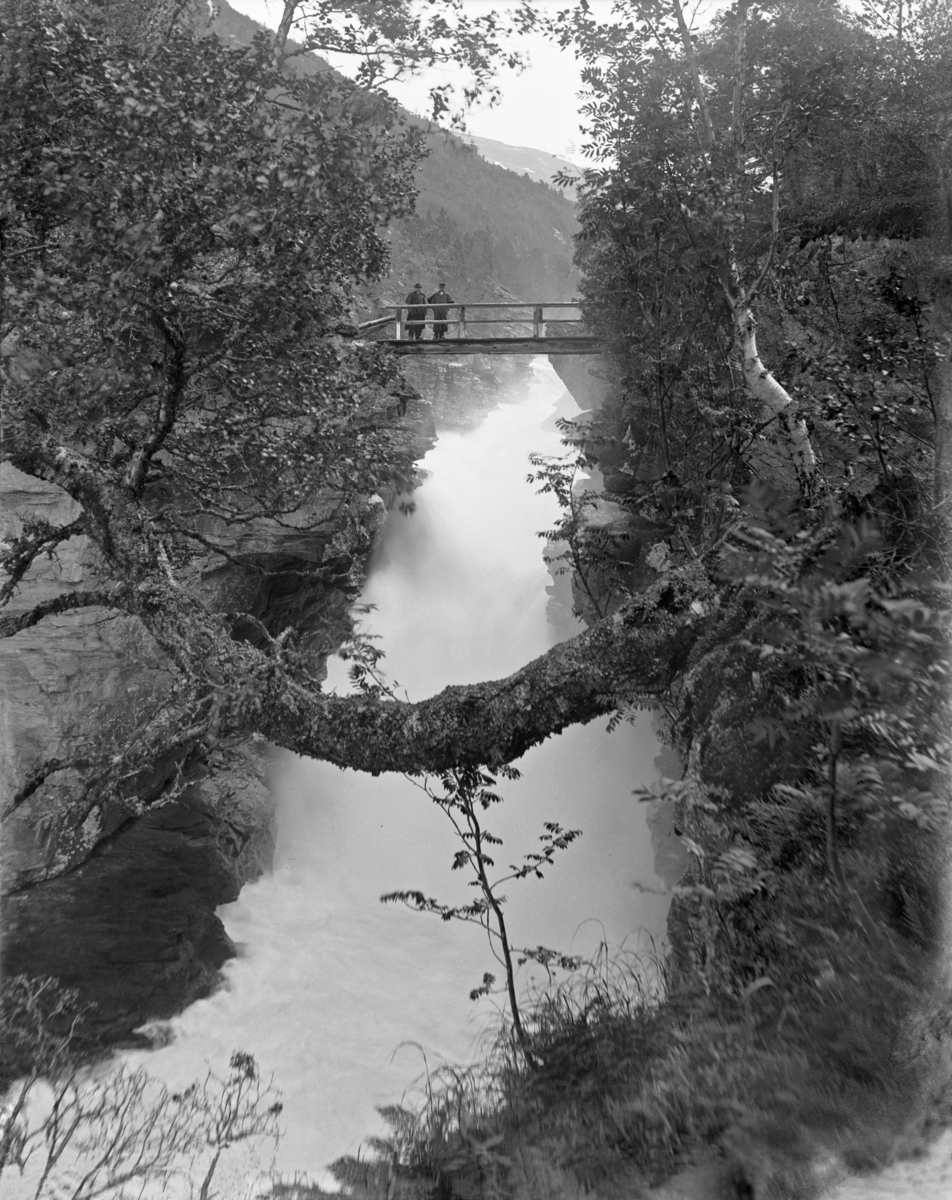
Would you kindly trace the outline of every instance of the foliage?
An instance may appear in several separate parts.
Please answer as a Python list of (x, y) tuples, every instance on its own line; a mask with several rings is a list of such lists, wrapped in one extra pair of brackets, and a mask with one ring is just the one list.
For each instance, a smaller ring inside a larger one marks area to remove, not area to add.
[(220, 1078), (209, 1070), (204, 1080), (176, 1094), (141, 1070), (121, 1067), (83, 1071), (76, 1058), (83, 1013), (74, 994), (50, 979), (29, 980), (22, 976), (4, 981), (2, 1000), (4, 1042), (32, 1056), (31, 1073), (9, 1084), (5, 1096), (0, 1148), (0, 1173), (15, 1174), (37, 1200), (54, 1196), (82, 1200), (105, 1194), (117, 1197), (141, 1195), (144, 1188), (160, 1186), (165, 1194), (185, 1194), (207, 1200), (219, 1163), (233, 1146), (276, 1138), (282, 1105), (272, 1085), (263, 1081), (253, 1057), (239, 1050), (232, 1055), (228, 1077)]
[[(510, 864), (506, 874), (490, 879), (490, 872), (495, 866), (492, 848), (503, 844), (484, 824), (481, 815), (502, 799), (495, 791), (496, 777), (480, 769), (461, 767), (445, 774), (440, 781), (442, 792), (436, 792), (428, 778), (420, 785), (448, 818), (462, 846), (454, 855), (452, 870), (464, 870), (472, 876), (468, 883), (479, 895), (467, 904), (445, 904), (418, 891), (402, 890), (381, 896), (382, 903), (401, 902), (415, 911), (436, 914), (444, 921), (454, 920), (475, 924), (486, 932), (491, 951), (505, 971), (505, 987), (515, 1038), (528, 1063), (534, 1062), (534, 1054), (522, 1020), (516, 988), (516, 970), (530, 960), (539, 963), (551, 974), (553, 967), (572, 970), (577, 961), (544, 947), (516, 951), (511, 942), (503, 911), (507, 898), (498, 890), (507, 883), (533, 877), (543, 879), (543, 869), (552, 866), (556, 852), (565, 849), (582, 834), (580, 830), (563, 830), (559, 824), (546, 821), (539, 851), (528, 852), (520, 864)], [(492, 973), (484, 973), (481, 985), (470, 992), (472, 1001), (492, 993), (496, 981)], [(507, 779), (518, 779), (519, 771), (503, 764), (496, 772)]]
[[(741, 488), (751, 477), (781, 477), (785, 442), (806, 453), (797, 422), (805, 417), (827, 486), (872, 491), (868, 471), (879, 471), (893, 490), (910, 462), (942, 451), (942, 360), (941, 283), (921, 247), (869, 243), (870, 236), (938, 237), (948, 151), (943, 122), (948, 103), (947, 20), (929, 4), (902, 52), (834, 5), (787, 2), (725, 11), (707, 30), (688, 36), (679, 4), (617, 4), (612, 25), (599, 26), (590, 10), (562, 16), (561, 39), (578, 44), (588, 85), (589, 153), (595, 160), (582, 193), (579, 256), (588, 321), (614, 342), (621, 364), (620, 402), (594, 435), (621, 447), (610, 486), (651, 508), (652, 490), (663, 485), (705, 547), (714, 539), (696, 525), (712, 496)], [(755, 301), (759, 341), (790, 381), (781, 387), (751, 340)], [(928, 489), (943, 469), (924, 462), (919, 474)], [(849, 410), (849, 444), (842, 441), (844, 410)]]
[[(560, 456), (529, 455), (534, 470), (528, 477), (528, 482), (540, 484), (538, 493), (554, 495), (562, 514), (557, 526), (539, 533), (558, 553), (547, 555), (547, 562), (555, 567), (555, 574), (571, 573), (574, 588), (585, 598), (574, 606), (575, 615), (597, 620), (603, 619), (626, 591), (619, 567), (619, 542), (626, 536), (596, 523), (596, 511), (602, 496), (596, 489), (584, 487), (584, 479), (594, 465), (583, 445), (582, 449)], [(568, 443), (574, 440), (571, 422), (561, 422)]]
[[(878, 762), (894, 783), (887, 803), (882, 787), (870, 790), (869, 820), (885, 820), (882, 804), (900, 805), (907, 814), (939, 828), (943, 811), (942, 788), (949, 769), (948, 714), (948, 588), (924, 578), (901, 580), (882, 572), (882, 540), (872, 525), (851, 527), (834, 508), (815, 523), (765, 490), (748, 496), (747, 515), (735, 521), (717, 559), (721, 582), (718, 609), (692, 653), (692, 661), (675, 688), (677, 714), (672, 716), (671, 733), (710, 783), (742, 784), (745, 791), (782, 778), (800, 787), (810, 772), (827, 805), (827, 865), (842, 888), (835, 840), (838, 772), (842, 758)], [(703, 728), (705, 748), (691, 751)], [(750, 509), (762, 505), (759, 521)]]
[(82, 25), (49, 20), (16, 24), (8, 31), (7, 86), (16, 103), (6, 106), (5, 332), (22, 338), (6, 392), (12, 421), (40, 412), (46, 428), (76, 439), (92, 462), (120, 470), (132, 490), (171, 490), (181, 499), (180, 512), (164, 516), (172, 533), (201, 538), (200, 518), (292, 514), (312, 499), (318, 482), (346, 493), (365, 477), (382, 438), (359, 412), (392, 378), (382, 366), (333, 335), (346, 313), (347, 288), (385, 268), (386, 254), (376, 226), (409, 203), (415, 136), (395, 129), (393, 111), (334, 78), (291, 80), (271, 70), (263, 43), (251, 54), (226, 51), (215, 41), (174, 31), (148, 60), (136, 59)]
[[(274, 68), (266, 38), (239, 52), (176, 25), (148, 55), (89, 4), (13, 6), (4, 16), (3, 319), (5, 455), (29, 473), (67, 485), (83, 512), (63, 528), (27, 521), (21, 535), (3, 548), (7, 602), (36, 559), (74, 535), (90, 535), (103, 554), (98, 586), (4, 620), (5, 637), (55, 611), (104, 606), (141, 616), (143, 570), (180, 588), (211, 555), (263, 578), (268, 558), (240, 550), (281, 530), (309, 540), (308, 562), (332, 557), (335, 538), (357, 524), (368, 493), (410, 480), (413, 466), (389, 415), (396, 368), (376, 351), (354, 344), (349, 320), (355, 289), (388, 266), (380, 225), (412, 204), (412, 174), (420, 152), (419, 136), (400, 124), (393, 104), (331, 74), (294, 78)], [(129, 800), (144, 768), (167, 750), (179, 761), (217, 739), (221, 710), (191, 670), (207, 656), (207, 644), (189, 659), (184, 679), (116, 757), (108, 748), (81, 757), (121, 780), (112, 791)], [(251, 611), (219, 619), (220, 635), (268, 647), (304, 678), (307, 670), (282, 628), (264, 628)], [(99, 775), (90, 794), (108, 795)]]
[[(475, 14), (460, 0), (431, 0), (425, 5), (415, 5), (403, 0), (381, 0), (368, 4), (364, 0), (343, 4), (329, 0), (285, 0), (275, 40), (276, 53), (281, 57), (313, 51), (342, 56), (356, 64), (355, 80), (362, 89), (377, 90), (385, 84), (436, 67), (450, 65), (466, 79), (461, 89), (453, 81), (433, 85), (429, 91), (432, 120), (448, 117), (454, 125), (462, 125), (464, 111), (480, 97), (494, 104), (500, 93), (493, 80), (500, 61), (513, 70), (524, 66), (523, 56), (511, 47), (515, 35), (532, 29), (537, 17), (529, 4), (499, 14), (492, 9)], [(298, 39), (298, 45), (288, 52), (286, 42), (292, 30)]]
[[(766, 737), (771, 748), (778, 739), (797, 738), (798, 726), (808, 721), (819, 736), (815, 751), (826, 767), (827, 815), (827, 863), (831, 875), (843, 886), (836, 846), (838, 775), (843, 751), (861, 749), (860, 758), (868, 764), (870, 820), (885, 822), (881, 792), (872, 786), (880, 768), (898, 783), (904, 773), (935, 774), (934, 783), (940, 785), (931, 795), (928, 782), (921, 802), (913, 802), (909, 793), (921, 791), (910, 779), (887, 799), (905, 815), (939, 832), (946, 822), (940, 780), (949, 773), (951, 745), (947, 733), (949, 680), (946, 635), (948, 615), (946, 588), (875, 588), (867, 575), (842, 580), (843, 538), (833, 551), (829, 529), (822, 529), (793, 547), (764, 531), (761, 554), (741, 554), (744, 586), (762, 615), (741, 645), (754, 649), (763, 662), (776, 656), (786, 661), (787, 674), (799, 673), (803, 690), (783, 698), (786, 713), (781, 721), (769, 716), (751, 725), (755, 738)], [(826, 559), (811, 570), (805, 566), (826, 546)]]

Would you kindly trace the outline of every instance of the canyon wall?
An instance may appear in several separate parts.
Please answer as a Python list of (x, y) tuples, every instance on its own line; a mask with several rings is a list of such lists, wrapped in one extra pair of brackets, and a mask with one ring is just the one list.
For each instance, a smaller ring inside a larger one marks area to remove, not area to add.
[[(91, 1031), (108, 1042), (127, 1041), (145, 1020), (170, 1016), (215, 987), (221, 966), (235, 951), (214, 909), (237, 898), (242, 884), (269, 869), (274, 840), (274, 809), (267, 786), (265, 743), (222, 744), (204, 761), (189, 768), (166, 799), (181, 762), (172, 756), (157, 762), (135, 798), (148, 806), (144, 816), (82, 796), (86, 752), (124, 743), (141, 715), (158, 704), (173, 681), (162, 656), (136, 621), (106, 609), (83, 609), (51, 617), (0, 642), (0, 784), (3, 800), (0, 858), (4, 930), (3, 973), (57, 977), (94, 1005)], [(329, 523), (326, 512), (314, 511), (291, 527), (262, 521), (240, 530), (215, 529), (215, 539), (227, 554), (209, 555), (191, 568), (186, 584), (200, 593), (214, 611), (245, 611), (274, 634), (291, 626), (316, 665), (347, 635), (350, 607), (375, 533), (386, 517), (385, 497), (365, 497)], [(24, 610), (51, 596), (96, 585), (96, 550), (85, 537), (74, 537), (35, 564), (6, 611)], [(3, 465), (3, 537), (17, 534), (25, 518), (42, 516), (57, 526), (75, 518), (79, 509), (64, 492)], [(408, 392), (392, 413), (407, 446), (420, 458), (435, 437), (429, 406)]]

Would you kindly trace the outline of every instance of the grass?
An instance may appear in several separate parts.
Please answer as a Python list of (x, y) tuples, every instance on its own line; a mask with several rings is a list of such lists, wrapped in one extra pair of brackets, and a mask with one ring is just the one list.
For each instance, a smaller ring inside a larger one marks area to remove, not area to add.
[[(716, 1160), (738, 1195), (767, 1200), (811, 1200), (821, 1194), (825, 1162), (865, 1171), (918, 1152), (952, 1117), (952, 1009), (938, 913), (942, 908), (941, 881), (950, 866), (946, 844), (936, 831), (896, 816), (883, 823), (845, 806), (838, 831), (848, 892), (842, 895), (825, 875), (823, 806), (805, 790), (798, 802), (774, 794), (742, 807), (681, 801), (678, 822), (700, 852), (674, 900), (669, 924), (672, 950), (663, 962), (602, 955), (565, 981), (526, 998), (522, 1011), (538, 1065), (529, 1069), (503, 1023), (480, 1063), (469, 1070), (445, 1068), (426, 1078), (409, 1145), (394, 1149), (392, 1162), (414, 1162), (417, 1192), (448, 1198), (533, 1193), (574, 1196), (580, 1187), (603, 1197), (634, 1197), (691, 1164)], [(730, 859), (730, 848), (750, 851)]]

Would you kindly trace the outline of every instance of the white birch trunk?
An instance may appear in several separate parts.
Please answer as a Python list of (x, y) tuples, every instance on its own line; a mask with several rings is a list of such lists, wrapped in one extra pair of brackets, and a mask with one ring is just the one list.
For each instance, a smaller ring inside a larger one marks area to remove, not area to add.
[[(934, 410), (935, 432), (934, 471), (934, 504), (948, 532), (952, 532), (952, 255), (936, 256), (932, 274), (932, 284), (934, 299), (930, 325), (937, 352), (931, 380)], [(952, 215), (948, 237), (952, 238)]]
[(736, 347), (741, 357), (744, 380), (752, 395), (761, 402), (767, 414), (776, 419), (782, 442), (787, 448), (786, 457), (801, 478), (813, 477), (816, 466), (816, 460), (805, 422), (787, 411), (793, 402), (791, 396), (766, 367), (759, 355), (756, 340), (756, 322), (746, 297), (730, 300)]

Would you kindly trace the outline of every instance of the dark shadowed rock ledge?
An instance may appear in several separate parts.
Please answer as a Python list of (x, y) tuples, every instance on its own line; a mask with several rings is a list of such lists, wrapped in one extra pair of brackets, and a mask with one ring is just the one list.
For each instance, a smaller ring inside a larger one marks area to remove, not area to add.
[(178, 799), (124, 825), (98, 842), (86, 860), (66, 873), (8, 895), (4, 901), (5, 938), (4, 965), (5, 972), (57, 977), (97, 1005), (90, 1018), (90, 1031), (107, 1042), (122, 1041), (149, 1018), (166, 1018), (215, 988), (222, 964), (236, 952), (214, 909), (237, 898), (242, 884), (269, 869), (274, 845), (272, 800), (264, 784), (264, 744), (230, 748), (214, 755), (207, 778), (193, 785)]

